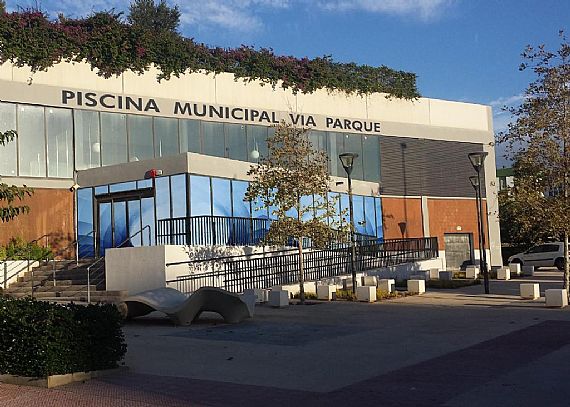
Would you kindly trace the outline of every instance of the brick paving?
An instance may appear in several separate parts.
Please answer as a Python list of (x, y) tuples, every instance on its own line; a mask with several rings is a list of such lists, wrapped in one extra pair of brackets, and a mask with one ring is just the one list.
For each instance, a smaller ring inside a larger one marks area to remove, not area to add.
[[(444, 405), (458, 396), (541, 359), (570, 345), (570, 321), (544, 321), (477, 344), (355, 383), (330, 392), (322, 393), (176, 377), (170, 377), (132, 373), (124, 373), (97, 379), (85, 383), (73, 384), (51, 390), (0, 384), (0, 406), (14, 407), (27, 406), (55, 407), (112, 406), (136, 407), (159, 406), (297, 406), (305, 405), (316, 406), (342, 405), (355, 406), (435, 406)], [(331, 360), (330, 369), (342, 369), (342, 361)]]

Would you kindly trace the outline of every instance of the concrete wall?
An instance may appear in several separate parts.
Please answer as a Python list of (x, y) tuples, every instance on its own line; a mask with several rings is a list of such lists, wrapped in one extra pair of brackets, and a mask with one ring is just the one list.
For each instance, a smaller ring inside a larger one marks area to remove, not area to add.
[(17, 260), (15, 261), (5, 261), (0, 263), (0, 282), (4, 282), (4, 285), (0, 284), (1, 288), (8, 288), (11, 284), (16, 282), (18, 277), (24, 273), (38, 266), (40, 264), (37, 262), (31, 262), (28, 267), (28, 260)]

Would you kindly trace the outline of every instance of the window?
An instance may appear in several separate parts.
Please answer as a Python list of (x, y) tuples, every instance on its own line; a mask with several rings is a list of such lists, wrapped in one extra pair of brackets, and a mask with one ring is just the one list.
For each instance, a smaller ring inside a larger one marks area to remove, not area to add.
[(178, 128), (178, 123), (177, 119), (155, 117), (154, 120), (155, 157), (171, 156), (179, 153)]
[(156, 213), (157, 219), (166, 219), (171, 217), (170, 206), (170, 188), (169, 177), (160, 177), (155, 179), (156, 195)]
[[(353, 179), (363, 180), (363, 159), (362, 142), (362, 138), (360, 135), (348, 134), (344, 134), (344, 148), (343, 152), (352, 152), (358, 154), (358, 158), (354, 160), (353, 167), (351, 175)], [(341, 161), (340, 160), (337, 156), (337, 160)], [(341, 164), (341, 169), (344, 171)]]
[(72, 111), (68, 109), (46, 108), (47, 140), (48, 164), (48, 176), (59, 178), (72, 178), (73, 174), (73, 140)]
[(362, 178), (366, 181), (375, 182), (380, 182), (380, 158), (379, 137), (370, 135), (364, 135), (362, 138), (362, 161), (364, 174)]
[(20, 171), (20, 176), (45, 177), (46, 175), (45, 138), (44, 111), (44, 107), (18, 105), (18, 135)]
[(235, 181), (235, 179), (232, 183), (232, 208), (234, 217), (250, 217), (251, 212), (250, 205), (249, 201), (244, 201), (244, 200), (248, 186), (248, 183), (244, 181)]
[(187, 203), (186, 180), (186, 174), (182, 174), (176, 175), (170, 177), (172, 212), (172, 217), (187, 217), (187, 208), (186, 210)]
[[(7, 143), (3, 146), (0, 146), (0, 175), (9, 176), (17, 176), (17, 138), (14, 138), (14, 140)], [(11, 130), (17, 130), (16, 125), (16, 105), (14, 104), (0, 103), (0, 131), (5, 132)]]
[(127, 162), (127, 143), (126, 120), (126, 114), (104, 113), (100, 113), (101, 125), (101, 160), (103, 166), (123, 163)]
[(100, 139), (99, 114), (98, 112), (78, 110), (74, 110), (75, 144), (75, 160), (77, 169), (81, 170), (100, 166), (100, 152), (101, 148)]
[(250, 162), (257, 163), (260, 158), (268, 156), (267, 140), (268, 136), (268, 128), (264, 126), (248, 125), (247, 128), (247, 141), (248, 161)]
[(232, 216), (232, 206), (230, 188), (230, 181), (226, 179), (212, 178), (213, 211), (213, 216)]
[(234, 124), (228, 124), (224, 124), (226, 140), (226, 156), (231, 159), (242, 161), (248, 161), (247, 155), (248, 155), (247, 149), (246, 130), (246, 125)]
[(191, 216), (211, 215), (210, 182), (210, 177), (191, 175), (190, 178), (190, 186)]
[(128, 115), (127, 122), (128, 122), (129, 142), (129, 161), (137, 161), (152, 158), (154, 157), (154, 149), (152, 127), (152, 117), (137, 115)]
[(190, 152), (201, 153), (202, 149), (201, 147), (200, 126), (200, 121), (196, 120), (183, 119), (179, 121), (180, 143), (180, 150), (183, 152)]
[(223, 157), (225, 156), (224, 135), (224, 129), (222, 123), (210, 122), (202, 122), (203, 140), (203, 154), (212, 156)]

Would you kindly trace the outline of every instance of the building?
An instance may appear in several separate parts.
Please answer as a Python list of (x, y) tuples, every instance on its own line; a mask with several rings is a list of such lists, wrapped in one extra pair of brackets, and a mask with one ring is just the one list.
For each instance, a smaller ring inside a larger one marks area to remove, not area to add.
[[(188, 74), (158, 83), (155, 69), (140, 75), (129, 72), (107, 79), (97, 76), (88, 64), (60, 62), (45, 72), (31, 73), (29, 69), (5, 63), (0, 67), (0, 130), (17, 129), (18, 139), (0, 150), (0, 172), (3, 182), (34, 187), (36, 192), (28, 201), (32, 212), (0, 226), (2, 243), (12, 236), (22, 236), (29, 241), (49, 232), (60, 246), (79, 236), (81, 256), (90, 256), (126, 242), (131, 246), (156, 244), (161, 220), (182, 217), (211, 216), (268, 218), (242, 199), (248, 182), (247, 170), (266, 150), (265, 139), (275, 123), (284, 120), (311, 128), (312, 144), (330, 154), (331, 194), (341, 193), (341, 206), (347, 206), (346, 184), (338, 153), (350, 151), (360, 154), (354, 169), (355, 216), (358, 232), (384, 239), (437, 236), (442, 256), (452, 268), (478, 257), (477, 213), (474, 192), (468, 178), (474, 173), (466, 154), (481, 150), (490, 153), (486, 161), (484, 191), (490, 264), (501, 264), (492, 116), (489, 106), (422, 98), (415, 100), (387, 99), (384, 94), (350, 95), (320, 90), (310, 94), (295, 93), (255, 82), (236, 81), (231, 74)], [(148, 179), (151, 169), (156, 179)]]
[(506, 190), (506, 189), (514, 187), (514, 172), (512, 168), (500, 168), (502, 169), (497, 169), (496, 173), (498, 185), (498, 191)]

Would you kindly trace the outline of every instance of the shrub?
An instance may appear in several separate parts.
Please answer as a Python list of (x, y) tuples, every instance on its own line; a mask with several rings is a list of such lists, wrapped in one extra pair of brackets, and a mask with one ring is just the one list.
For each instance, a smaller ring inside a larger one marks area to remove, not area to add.
[(428, 280), (426, 284), (428, 288), (445, 289), (454, 289), (473, 285), (477, 285), (481, 284), (480, 280), (476, 279), (475, 280), (467, 279), (461, 279), (459, 280)]
[[(312, 300), (316, 300), (317, 298), (317, 294), (315, 293), (309, 292), (305, 292), (305, 299)], [(294, 299), (299, 299), (300, 296), (299, 293), (298, 293), (293, 296)]]
[(12, 237), (5, 247), (0, 247), (0, 260), (28, 260), (26, 259), (37, 260), (44, 259), (51, 256), (52, 254), (51, 248), (47, 247), (41, 246), (36, 242), (27, 242), (20, 237)]
[(115, 368), (126, 352), (126, 346), (121, 328), (121, 316), (114, 305), (62, 305), (36, 301), (29, 299), (12, 299), (0, 297), (0, 374), (9, 374), (34, 377), (44, 377), (50, 375)]

